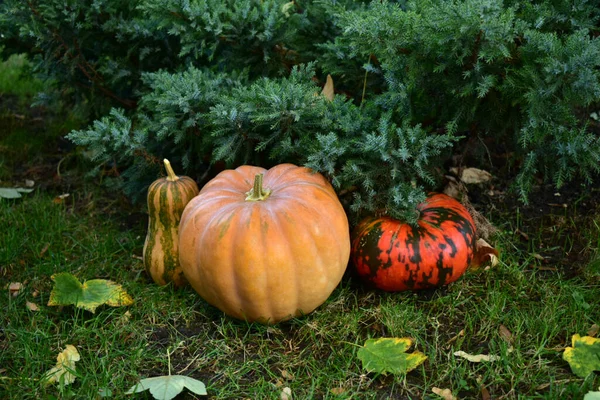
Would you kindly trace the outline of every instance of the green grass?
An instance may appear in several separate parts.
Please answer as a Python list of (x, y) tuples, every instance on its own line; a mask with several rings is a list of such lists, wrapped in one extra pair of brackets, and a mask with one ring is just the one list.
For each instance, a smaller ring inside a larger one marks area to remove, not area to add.
[[(296, 398), (358, 399), (397, 398), (437, 398), (430, 390), (434, 387), (449, 388), (462, 398), (478, 398), (483, 384), (494, 398), (577, 399), (600, 384), (598, 375), (582, 380), (572, 374), (561, 353), (574, 333), (585, 334), (592, 324), (600, 322), (598, 272), (567, 280), (537, 272), (534, 264), (513, 263), (509, 235), (502, 232), (498, 237), (504, 261), (494, 269), (469, 273), (448, 288), (430, 292), (389, 294), (365, 290), (347, 277), (324, 305), (306, 317), (269, 327), (232, 320), (207, 304), (189, 288), (178, 290), (154, 285), (147, 279), (140, 257), (146, 220), (136, 220), (132, 226), (124, 225), (119, 203), (101, 206), (86, 195), (75, 196), (65, 204), (54, 204), (52, 196), (40, 192), (16, 201), (1, 201), (0, 261), (3, 282), (23, 282), (26, 288), (15, 298), (2, 287), (0, 330), (0, 398), (25, 399), (54, 398), (95, 398), (100, 389), (109, 388), (117, 399), (139, 378), (167, 374), (167, 351), (171, 351), (173, 373), (185, 374), (206, 382), (211, 399), (278, 398), (283, 387), (290, 387)], [(120, 308), (101, 307), (94, 314), (71, 307), (58, 308), (46, 306), (52, 286), (51, 274), (64, 271), (74, 273), (79, 279), (104, 278), (120, 282), (135, 299), (133, 306)], [(429, 356), (425, 364), (406, 376), (378, 376), (365, 373), (356, 357), (357, 347), (370, 337), (412, 337), (416, 348)], [(55, 386), (43, 387), (38, 380), (56, 363), (56, 355), (68, 344), (76, 345), (81, 355), (75, 383), (61, 391)], [(460, 349), (472, 354), (493, 354), (503, 357), (498, 362), (473, 364), (452, 355)], [(512, 344), (501, 337), (499, 329), (502, 324), (514, 335)], [(26, 301), (37, 303), (39, 312), (27, 310)], [(598, 230), (590, 230), (589, 237), (598, 237)]]
[(20, 54), (16, 55), (11, 55), (6, 61), (0, 61), (0, 69), (3, 73), (0, 73), (0, 95), (11, 94), (18, 96), (22, 99), (34, 95), (41, 90), (43, 90), (43, 83), (38, 80), (32, 79), (28, 70), (29, 63), (25, 55)]
[[(284, 387), (290, 387), (294, 399), (437, 399), (431, 388), (448, 388), (461, 399), (482, 398), (481, 386), (495, 399), (581, 399), (585, 393), (600, 386), (598, 373), (582, 380), (573, 374), (561, 355), (574, 333), (585, 335), (593, 324), (600, 324), (600, 213), (582, 219), (574, 207), (549, 217), (536, 229), (525, 213), (488, 215), (500, 230), (492, 241), (501, 253), (501, 263), (492, 269), (469, 272), (454, 284), (440, 290), (391, 294), (368, 290), (347, 275), (325, 304), (309, 315), (271, 327), (232, 320), (204, 302), (191, 288), (156, 287), (147, 277), (140, 259), (148, 217), (122, 200), (119, 196), (76, 178), (52, 184), (36, 179), (36, 191), (16, 200), (0, 200), (0, 399), (97, 399), (101, 390), (110, 390), (113, 398), (151, 398), (148, 393), (127, 397), (123, 393), (141, 378), (167, 374), (170, 351), (172, 373), (186, 375), (205, 381), (211, 399), (279, 399)], [(28, 123), (1, 124), (2, 178), (9, 184), (18, 171), (42, 168), (40, 176), (52, 177), (63, 157), (73, 157), (73, 162), (63, 162), (63, 175), (84, 175), (77, 156), (48, 153), (58, 138), (77, 119), (53, 118), (56, 123), (33, 140)], [(122, 284), (135, 300), (132, 306), (117, 308), (102, 306), (94, 314), (70, 306), (56, 307), (46, 306), (53, 286), (52, 274), (69, 271), (80, 279), (105, 278)], [(364, 371), (355, 353), (368, 338), (411, 337), (415, 348), (427, 354), (428, 360), (416, 370), (401, 376), (371, 374)], [(63, 389), (56, 385), (44, 386), (40, 380), (56, 363), (57, 354), (68, 344), (76, 346), (82, 358), (76, 365), (77, 381)], [(586, 261), (582, 270), (567, 275), (538, 259), (536, 253), (573, 252), (577, 247)], [(502, 358), (491, 363), (471, 363), (453, 355), (458, 349), (473, 354), (491, 354)], [(9, 88), (20, 99), (35, 90), (22, 83)], [(20, 281), (25, 287), (15, 298), (9, 294), (8, 284)], [(10, 68), (0, 73), (0, 89), (10, 84)], [(529, 241), (524, 245), (515, 230), (528, 228)], [(24, 103), (19, 102), (11, 114), (26, 113)], [(66, 191), (71, 194), (62, 202), (56, 202), (55, 196)], [(31, 140), (38, 142), (23, 153), (22, 145)], [(501, 326), (511, 332), (511, 341), (502, 336)], [(36, 303), (40, 311), (29, 311), (27, 302)], [(565, 241), (575, 225), (578, 233)], [(180, 398), (195, 398), (189, 393)]]
[(62, 137), (73, 129), (80, 128), (83, 123), (82, 109), (65, 103), (59, 99), (50, 102), (48, 106), (31, 107), (35, 96), (42, 91), (52, 92), (53, 87), (51, 82), (44, 82), (32, 76), (30, 61), (23, 55), (13, 55), (4, 61), (0, 61), (0, 186), (5, 186), (3, 181), (10, 181), (16, 170), (22, 170), (26, 167), (40, 168), (41, 164), (46, 163), (50, 160), (56, 163), (67, 156), (59, 147), (57, 139)]

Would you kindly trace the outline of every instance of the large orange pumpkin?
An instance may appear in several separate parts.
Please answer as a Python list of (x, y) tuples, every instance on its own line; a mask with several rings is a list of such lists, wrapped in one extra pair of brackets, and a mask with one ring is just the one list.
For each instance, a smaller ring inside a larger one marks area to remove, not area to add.
[(197, 196), (186, 206), (180, 223), (179, 236), (180, 263), (187, 281), (206, 301), (231, 316), (249, 321), (273, 323), (311, 312), (328, 298), (341, 279), (349, 261), (350, 243), (348, 220), (341, 204), (329, 182), (320, 174), (306, 168), (288, 164), (282, 164), (268, 170), (253, 166), (241, 166), (234, 170), (225, 170), (205, 185)]

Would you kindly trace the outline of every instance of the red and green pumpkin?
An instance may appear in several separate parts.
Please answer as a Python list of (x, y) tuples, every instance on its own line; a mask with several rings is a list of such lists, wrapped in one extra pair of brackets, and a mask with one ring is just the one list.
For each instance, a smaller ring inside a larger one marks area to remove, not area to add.
[(351, 259), (360, 278), (379, 289), (390, 291), (415, 290), (439, 287), (455, 281), (466, 271), (473, 257), (476, 239), (476, 230), (474, 222), (467, 209), (456, 200), (444, 194), (432, 194), (423, 202), (417, 206), (419, 217), (416, 226), (386, 216), (366, 218), (353, 230)]

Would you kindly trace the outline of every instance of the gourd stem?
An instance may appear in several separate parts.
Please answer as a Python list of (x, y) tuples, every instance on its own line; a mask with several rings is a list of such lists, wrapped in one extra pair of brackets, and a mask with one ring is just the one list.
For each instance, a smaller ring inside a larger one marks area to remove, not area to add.
[(177, 181), (179, 178), (174, 172), (168, 159), (164, 159), (163, 161), (168, 175), (167, 180), (170, 181)]
[(254, 179), (253, 188), (245, 194), (247, 195), (245, 199), (247, 201), (262, 201), (269, 197), (271, 193), (271, 190), (263, 187), (263, 174), (257, 174)]

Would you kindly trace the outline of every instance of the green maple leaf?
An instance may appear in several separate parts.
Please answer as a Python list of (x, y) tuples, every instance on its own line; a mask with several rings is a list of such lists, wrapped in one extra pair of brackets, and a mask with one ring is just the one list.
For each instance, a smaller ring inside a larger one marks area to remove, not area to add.
[(48, 306), (74, 305), (77, 307), (83, 308), (94, 313), (97, 307), (104, 304), (115, 307), (121, 306), (132, 305), (133, 300), (125, 290), (121, 286), (109, 280), (95, 279), (86, 281), (82, 284), (76, 277), (69, 273), (59, 273), (52, 276), (55, 284), (50, 296)]
[(382, 338), (378, 339), (370, 339), (365, 342), (365, 345), (358, 350), (357, 356), (362, 362), (363, 368), (370, 372), (380, 373), (384, 374), (388, 373), (397, 374), (410, 372), (424, 362), (428, 358), (422, 352), (416, 351), (412, 353), (406, 353), (413, 341), (409, 338)]
[(578, 333), (572, 336), (572, 347), (567, 347), (563, 354), (563, 359), (569, 363), (574, 374), (582, 378), (585, 378), (595, 370), (600, 371), (600, 339), (594, 338), (590, 336), (581, 337)]
[(149, 390), (153, 397), (158, 400), (170, 400), (177, 396), (183, 389), (185, 387), (192, 392), (199, 395), (207, 395), (206, 388), (204, 383), (193, 378), (181, 375), (169, 375), (165, 376), (153, 377), (140, 380), (139, 383), (129, 389), (125, 394), (131, 394)]

